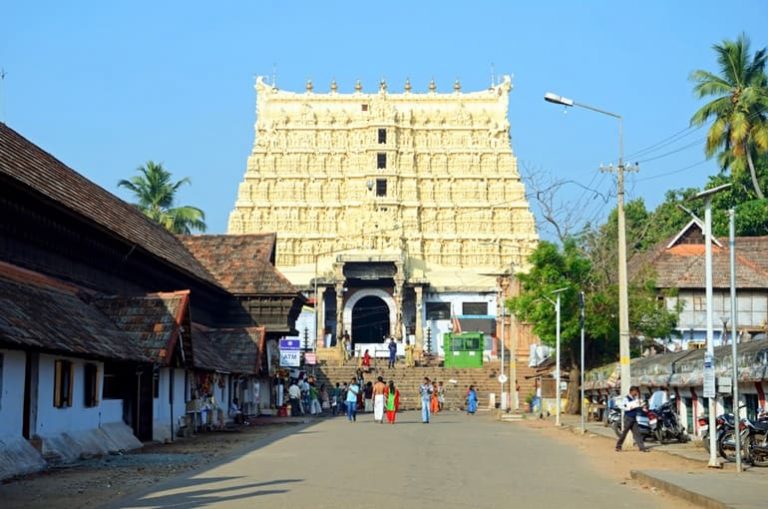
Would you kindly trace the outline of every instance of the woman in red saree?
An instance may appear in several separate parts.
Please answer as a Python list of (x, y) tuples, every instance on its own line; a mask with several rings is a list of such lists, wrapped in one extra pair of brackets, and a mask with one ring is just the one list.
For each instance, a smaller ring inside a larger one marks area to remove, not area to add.
[(362, 361), (362, 366), (365, 370), (366, 372), (370, 372), (371, 362), (371, 357), (368, 349), (366, 349), (363, 356)]
[(399, 406), (399, 401), (400, 395), (399, 391), (395, 386), (394, 382), (390, 380), (386, 389), (385, 390), (385, 405), (387, 420), (390, 424), (394, 424)]

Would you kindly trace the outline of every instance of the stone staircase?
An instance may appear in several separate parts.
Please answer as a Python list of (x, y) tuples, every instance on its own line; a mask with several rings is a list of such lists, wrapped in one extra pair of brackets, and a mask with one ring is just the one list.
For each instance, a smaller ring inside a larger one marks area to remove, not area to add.
[[(465, 405), (465, 396), (469, 386), (474, 385), (477, 390), (480, 410), (489, 409), (490, 393), (495, 394), (497, 404), (500, 399), (500, 385), (497, 379), (500, 372), (500, 363), (496, 361), (487, 362), (482, 368), (464, 368), (460, 369), (430, 366), (406, 368), (401, 360), (393, 370), (386, 367), (386, 361), (378, 360), (369, 373), (364, 374), (365, 381), (374, 381), (381, 375), (385, 381), (394, 380), (401, 394), (401, 409), (420, 409), (419, 388), (425, 376), (434, 381), (442, 381), (445, 388), (445, 408), (450, 409), (463, 409)], [(315, 369), (315, 375), (319, 384), (325, 383), (329, 388), (337, 383), (349, 382), (353, 378), (358, 365), (353, 360), (339, 366), (334, 362), (318, 365)], [(518, 379), (521, 384), (520, 396), (520, 407), (525, 407), (524, 399), (527, 394), (522, 387), (524, 381), (519, 373)]]

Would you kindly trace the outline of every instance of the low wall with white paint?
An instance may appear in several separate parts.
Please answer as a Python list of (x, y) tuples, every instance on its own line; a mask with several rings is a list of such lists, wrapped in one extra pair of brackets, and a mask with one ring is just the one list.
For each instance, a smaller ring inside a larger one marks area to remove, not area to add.
[(22, 437), (24, 398), (24, 385), (26, 360), (24, 352), (13, 350), (0, 349), (0, 356), (2, 360), (0, 364), (0, 440), (10, 437)]
[(153, 400), (153, 439), (157, 441), (167, 441), (172, 439), (171, 428), (172, 422), (174, 433), (179, 429), (180, 421), (186, 412), (186, 403), (185, 386), (186, 370), (178, 368), (173, 369), (173, 394), (171, 394), (171, 368), (161, 368), (159, 372), (158, 389), (158, 397)]
[[(101, 403), (101, 392), (103, 385), (103, 363), (98, 361), (87, 361), (76, 358), (41, 354), (39, 358), (39, 373), (37, 407), (37, 413), (35, 433), (42, 437), (51, 436), (59, 433), (99, 428), (103, 421)], [(73, 363), (72, 406), (60, 408), (54, 407), (55, 365), (55, 360), (66, 360)], [(99, 404), (93, 407), (86, 407), (84, 395), (84, 367), (85, 363), (96, 364), (98, 369)]]
[(123, 422), (123, 399), (106, 399), (101, 402), (102, 408), (102, 423)]

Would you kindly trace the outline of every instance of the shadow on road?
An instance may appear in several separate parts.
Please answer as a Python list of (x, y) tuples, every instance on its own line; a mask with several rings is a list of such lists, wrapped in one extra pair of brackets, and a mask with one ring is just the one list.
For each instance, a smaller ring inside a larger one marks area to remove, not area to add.
[[(166, 495), (143, 497), (132, 503), (121, 505), (121, 507), (156, 507), (180, 509), (189, 509), (203, 507), (212, 504), (220, 504), (225, 502), (263, 496), (287, 493), (289, 489), (259, 489), (269, 486), (277, 486), (285, 484), (303, 482), (305, 479), (281, 479), (255, 483), (215, 488), (170, 493)], [(171, 489), (175, 491), (193, 486), (197, 487), (217, 483), (237, 480), (243, 477), (219, 477), (204, 479), (187, 479), (174, 485)], [(244, 493), (232, 494), (225, 494), (232, 491), (245, 491)]]

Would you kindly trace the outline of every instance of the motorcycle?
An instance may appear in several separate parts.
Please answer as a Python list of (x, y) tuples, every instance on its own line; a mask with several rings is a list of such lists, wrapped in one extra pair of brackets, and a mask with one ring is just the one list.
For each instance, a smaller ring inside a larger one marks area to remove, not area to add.
[(672, 440), (676, 440), (680, 443), (684, 443), (688, 441), (689, 437), (685, 429), (680, 422), (679, 417), (675, 409), (674, 403), (674, 399), (664, 403), (658, 408), (654, 410), (658, 420), (655, 430), (655, 438), (661, 445)]
[[(641, 435), (644, 441), (655, 440), (657, 435), (658, 419), (657, 415), (651, 411), (642, 411), (637, 414), (636, 419)], [(620, 408), (612, 408), (609, 413), (608, 418), (608, 424), (613, 430), (617, 437), (621, 436), (622, 428), (622, 413)]]
[(741, 441), (746, 451), (744, 455), (746, 460), (755, 466), (762, 467), (768, 467), (768, 414), (762, 408), (756, 419), (744, 418), (740, 424)]
[[(716, 417), (716, 428), (715, 435), (717, 447), (719, 452), (724, 459), (730, 460), (733, 453), (727, 446), (723, 449), (723, 436), (730, 432), (734, 429), (734, 415), (730, 412)], [(709, 421), (707, 417), (698, 418), (699, 429), (703, 430), (702, 438), (704, 446), (708, 453), (710, 450), (709, 427)], [(730, 449), (734, 449), (734, 445), (731, 444)], [(732, 434), (730, 440), (733, 441)]]
[[(768, 466), (768, 414), (762, 409), (756, 419), (743, 418), (739, 424), (739, 430), (741, 441), (742, 458), (747, 462), (759, 467)], [(734, 414), (725, 414), (718, 417), (718, 426), (719, 433), (717, 442), (718, 451), (723, 458), (729, 461), (735, 461), (736, 450)], [(708, 445), (708, 434), (705, 433), (705, 445)], [(722, 417), (722, 426), (719, 422)]]

